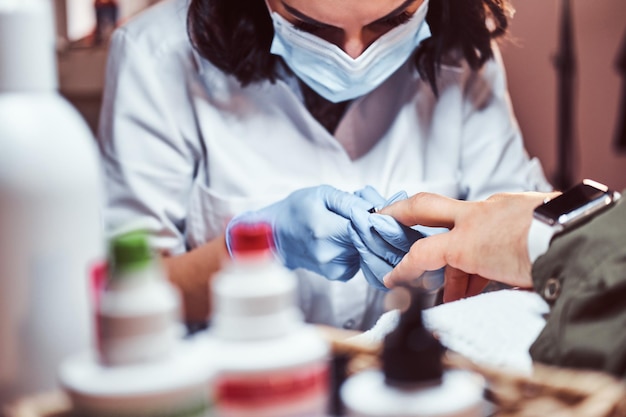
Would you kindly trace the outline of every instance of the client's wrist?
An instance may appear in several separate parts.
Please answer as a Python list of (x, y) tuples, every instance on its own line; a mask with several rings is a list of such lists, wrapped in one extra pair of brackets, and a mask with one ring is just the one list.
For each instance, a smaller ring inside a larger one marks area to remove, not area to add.
[(530, 262), (534, 263), (536, 259), (547, 251), (553, 238), (558, 234), (579, 226), (611, 207), (620, 197), (620, 193), (614, 191), (604, 185), (589, 179), (585, 180), (561, 194), (548, 199), (534, 209), (532, 222), (528, 234), (528, 253)]

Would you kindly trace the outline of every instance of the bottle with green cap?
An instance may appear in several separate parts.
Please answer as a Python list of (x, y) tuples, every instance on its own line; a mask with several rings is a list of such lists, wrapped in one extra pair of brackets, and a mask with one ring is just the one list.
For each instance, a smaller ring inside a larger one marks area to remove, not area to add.
[(417, 288), (407, 288), (411, 293), (411, 304), (402, 314), (396, 328), (385, 337), (381, 357), (382, 369), (362, 372), (350, 377), (341, 387), (341, 397), (346, 407), (348, 417), (477, 417), (485, 415), (486, 404), (482, 397), (484, 382), (481, 377), (466, 371), (444, 369), (442, 362), (444, 347), (425, 327), (422, 318), (422, 311), (428, 300), (428, 293)]
[(110, 243), (108, 269), (105, 287), (101, 293), (97, 305), (97, 326), (98, 342), (97, 351), (88, 351), (69, 357), (61, 363), (58, 374), (61, 384), (71, 403), (73, 415), (79, 416), (188, 417), (212, 417), (211, 381), (216, 368), (202, 345), (191, 339), (183, 339), (179, 310), (179, 294), (169, 282), (157, 256), (152, 253), (145, 232), (132, 232), (113, 239)]
[(112, 366), (159, 360), (168, 355), (181, 334), (180, 296), (176, 289), (169, 283), (164, 270), (157, 257), (151, 252), (146, 234), (140, 231), (134, 231), (115, 238), (111, 241), (109, 251), (109, 271), (105, 288), (100, 297), (97, 318), (98, 349), (100, 361), (103, 365)]

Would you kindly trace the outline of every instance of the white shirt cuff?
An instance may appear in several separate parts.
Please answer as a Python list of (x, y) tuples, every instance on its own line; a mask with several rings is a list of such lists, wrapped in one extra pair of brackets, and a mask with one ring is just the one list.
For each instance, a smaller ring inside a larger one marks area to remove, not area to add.
[(528, 234), (527, 244), (529, 257), (532, 265), (536, 259), (548, 250), (552, 238), (556, 232), (555, 228), (539, 220), (533, 218)]

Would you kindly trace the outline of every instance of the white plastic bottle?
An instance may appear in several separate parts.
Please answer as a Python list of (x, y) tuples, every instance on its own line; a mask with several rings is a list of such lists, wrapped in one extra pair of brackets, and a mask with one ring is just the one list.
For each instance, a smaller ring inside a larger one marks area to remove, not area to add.
[(93, 330), (89, 301), (88, 278), (90, 266), (105, 258), (100, 208), (102, 201), (102, 183), (96, 143), (88, 127), (75, 109), (58, 94), (52, 4), (50, 0), (0, 0), (0, 405), (25, 395), (57, 388), (56, 375), (57, 366), (66, 355), (83, 350), (92, 342)]
[(100, 362), (107, 366), (116, 366), (161, 360), (168, 355), (182, 336), (181, 313), (180, 308), (181, 302), (179, 293), (168, 280), (159, 260), (151, 252), (145, 234), (141, 232), (131, 232), (111, 240), (107, 281), (98, 301), (97, 320), (98, 347)]
[(218, 373), (215, 380), (215, 415), (219, 417), (317, 417), (326, 415), (328, 400), (328, 360), (329, 346), (314, 327), (305, 324), (295, 301), (296, 278), (274, 257), (271, 226), (261, 223), (257, 224), (240, 224), (231, 231), (233, 259), (214, 280), (212, 285), (213, 305), (213, 317), (208, 333), (211, 343), (206, 354), (215, 355), (218, 365)]
[(100, 297), (97, 315), (98, 351), (72, 356), (62, 363), (59, 372), (60, 382), (71, 400), (74, 414), (84, 416), (176, 417), (180, 416), (205, 417), (210, 415), (210, 382), (213, 375), (213, 365), (196, 340), (182, 340), (180, 320), (180, 295), (167, 280), (166, 275), (156, 257), (151, 254), (145, 234), (141, 232), (132, 232), (113, 239), (111, 246), (110, 267), (106, 288)]
[(484, 382), (480, 376), (464, 371), (443, 369), (442, 361), (443, 347), (424, 327), (421, 315), (422, 305), (428, 301), (426, 293), (414, 292), (410, 307), (402, 314), (397, 328), (386, 336), (381, 356), (382, 370), (371, 370), (358, 373), (348, 379), (341, 388), (341, 397), (346, 408), (347, 415), (353, 417), (480, 417), (485, 415), (486, 405), (482, 395)]

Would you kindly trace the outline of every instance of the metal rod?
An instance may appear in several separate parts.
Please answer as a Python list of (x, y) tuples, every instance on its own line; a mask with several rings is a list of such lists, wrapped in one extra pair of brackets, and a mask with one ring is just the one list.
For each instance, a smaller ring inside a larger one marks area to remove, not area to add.
[(559, 189), (564, 190), (572, 186), (574, 179), (574, 158), (575, 154), (574, 137), (574, 106), (575, 102), (574, 91), (576, 68), (573, 33), (573, 21), (570, 0), (562, 0), (558, 53), (554, 62), (557, 71), (558, 81), (557, 91), (558, 95), (558, 130), (557, 153), (557, 167), (555, 175), (554, 185)]
[(626, 152), (626, 33), (625, 31), (621, 46), (616, 63), (616, 67), (622, 78), (622, 92), (620, 105), (617, 116), (617, 128), (615, 134), (614, 146), (617, 151), (622, 153)]

